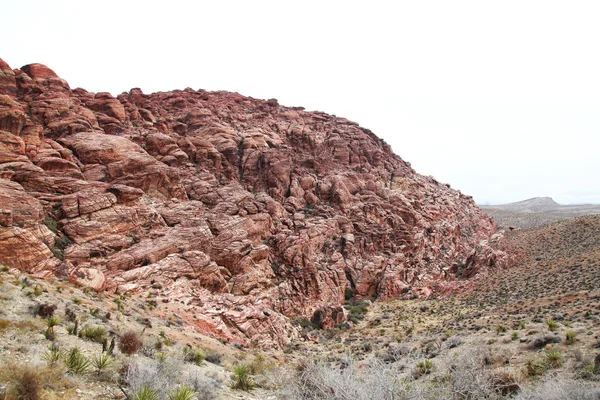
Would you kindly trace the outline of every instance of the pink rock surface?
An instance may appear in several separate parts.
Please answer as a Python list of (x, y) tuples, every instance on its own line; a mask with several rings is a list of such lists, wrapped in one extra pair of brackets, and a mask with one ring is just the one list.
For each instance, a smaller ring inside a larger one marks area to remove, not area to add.
[(468, 196), (417, 173), (371, 132), (346, 119), (243, 96), (236, 93), (183, 90), (145, 94), (138, 88), (118, 96), (73, 89), (49, 68), (35, 63), (14, 71), (0, 59), (0, 262), (42, 275), (67, 269), (70, 280), (97, 290), (156, 291), (168, 309), (181, 315), (190, 328), (231, 341), (283, 346), (297, 333), (290, 320), (307, 317), (326, 329), (345, 321), (341, 305), (347, 292), (359, 298), (389, 298), (432, 295), (438, 286), (450, 291), (456, 281), (507, 263), (507, 256), (489, 244), (496, 227)]

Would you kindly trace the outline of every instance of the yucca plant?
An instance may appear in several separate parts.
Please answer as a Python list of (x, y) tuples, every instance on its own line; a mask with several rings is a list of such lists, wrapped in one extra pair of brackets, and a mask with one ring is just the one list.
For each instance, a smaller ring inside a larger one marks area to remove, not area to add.
[(113, 364), (113, 360), (111, 356), (111, 355), (104, 353), (101, 354), (92, 356), (91, 361), (92, 364), (98, 373), (108, 368)]
[(431, 360), (423, 360), (425, 361), (420, 361), (417, 365), (417, 371), (419, 375), (429, 374), (432, 370), (433, 364)]
[(67, 368), (70, 373), (82, 375), (87, 373), (90, 368), (90, 361), (83, 355), (78, 347), (73, 347), (67, 354), (64, 359), (64, 362)]
[(546, 353), (546, 359), (549, 365), (555, 368), (559, 367), (562, 363), (563, 358), (561, 353), (560, 352), (555, 350), (551, 350)]
[(168, 392), (168, 396), (169, 400), (197, 400), (196, 392), (191, 388), (188, 386), (183, 385), (181, 386), (180, 386), (176, 389), (170, 392)]
[(525, 364), (525, 370), (528, 376), (537, 376), (543, 373), (546, 368), (545, 365), (537, 360), (533, 359), (528, 359)]
[(80, 330), (79, 335), (81, 337), (92, 341), (98, 343), (102, 343), (106, 340), (107, 332), (105, 328), (97, 326), (85, 326)]
[(63, 357), (63, 353), (58, 347), (54, 346), (52, 346), (52, 347), (42, 355), (42, 359), (48, 363), (50, 367), (54, 367), (61, 359)]
[(47, 329), (45, 333), (45, 337), (49, 340), (54, 340), (55, 338), (54, 327), (60, 324), (60, 319), (55, 316), (51, 316), (46, 319), (46, 321)]
[(159, 400), (159, 396), (158, 392), (154, 389), (150, 387), (146, 386), (144, 386), (136, 393), (131, 397), (131, 400)]
[(232, 387), (235, 389), (239, 389), (249, 391), (256, 387), (256, 383), (253, 380), (250, 375), (251, 371), (249, 366), (245, 365), (235, 366), (233, 373), (233, 382)]
[(571, 345), (575, 343), (576, 337), (577, 335), (575, 331), (570, 331), (566, 333), (565, 338), (565, 342), (567, 345)]
[(555, 320), (550, 319), (544, 321), (547, 326), (548, 330), (552, 332), (556, 331), (558, 329), (558, 325)]

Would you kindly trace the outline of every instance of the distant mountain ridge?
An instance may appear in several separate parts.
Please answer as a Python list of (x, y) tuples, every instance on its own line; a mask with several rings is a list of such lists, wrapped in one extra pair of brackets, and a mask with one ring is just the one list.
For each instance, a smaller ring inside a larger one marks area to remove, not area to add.
[(499, 226), (504, 227), (514, 226), (521, 228), (534, 228), (543, 226), (560, 220), (588, 215), (600, 214), (600, 204), (562, 205), (553, 200), (551, 197), (535, 197), (530, 199), (517, 202), (498, 205), (480, 205), (490, 216), (494, 218)]
[(563, 205), (561, 205), (555, 201), (550, 197), (535, 197), (533, 198), (517, 202), (499, 205), (479, 206), (483, 208), (490, 208), (529, 213), (542, 213), (565, 216), (566, 217), (573, 217), (600, 213), (600, 204)]

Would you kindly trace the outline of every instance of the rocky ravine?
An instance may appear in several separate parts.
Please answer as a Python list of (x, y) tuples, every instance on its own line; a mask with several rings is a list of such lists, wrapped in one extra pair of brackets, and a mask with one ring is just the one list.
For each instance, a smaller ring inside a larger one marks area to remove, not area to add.
[(495, 225), (468, 197), (428, 177), (418, 175), (372, 132), (344, 119), (295, 107), (283, 107), (275, 100), (257, 100), (234, 93), (186, 90), (146, 95), (136, 88), (117, 97), (73, 88), (45, 65), (34, 64), (13, 70), (0, 59), (0, 262), (43, 277), (62, 276), (98, 291), (155, 294), (158, 302), (176, 305), (185, 323), (202, 333), (234, 341), (264, 345), (285, 345), (295, 333), (289, 319), (307, 317), (326, 328), (344, 321), (342, 304), (347, 288), (358, 297), (388, 298), (430, 294), (431, 290), (451, 288), (455, 279), (470, 277), (481, 268), (505, 263), (506, 255), (487, 246)]

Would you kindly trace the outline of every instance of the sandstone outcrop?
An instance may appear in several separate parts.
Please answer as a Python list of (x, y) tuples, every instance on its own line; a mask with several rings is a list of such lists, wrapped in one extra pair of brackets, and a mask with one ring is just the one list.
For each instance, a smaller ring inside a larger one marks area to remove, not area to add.
[(157, 302), (178, 311), (185, 323), (201, 332), (233, 341), (284, 346), (295, 333), (290, 321), (304, 317), (327, 329), (346, 320), (341, 305), (346, 296), (381, 299), (428, 294), (441, 285), (447, 287), (484, 269), (503, 265), (505, 258), (487, 242), (496, 231), (493, 222), (468, 197), (430, 177), (421, 176), (370, 131), (346, 119), (243, 96), (236, 93), (183, 90), (145, 95), (139, 88), (116, 96), (73, 89), (50, 69), (37, 63), (13, 70), (0, 59), (0, 262), (29, 272), (58, 275), (96, 290), (154, 294)]

